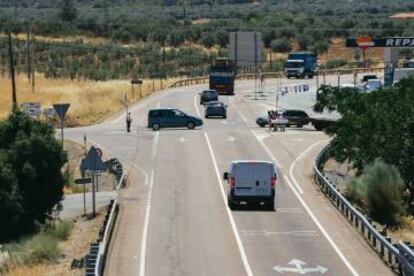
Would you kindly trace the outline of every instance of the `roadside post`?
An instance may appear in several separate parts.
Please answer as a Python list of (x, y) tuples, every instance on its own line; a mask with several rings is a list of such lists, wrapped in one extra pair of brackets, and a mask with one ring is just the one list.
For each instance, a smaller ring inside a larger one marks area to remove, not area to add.
[(55, 111), (58, 115), (60, 119), (61, 123), (61, 134), (62, 146), (63, 148), (64, 142), (64, 122), (65, 116), (70, 106), (70, 104), (68, 103), (62, 103), (58, 104), (54, 104), (53, 106)]
[(93, 217), (97, 216), (96, 215), (96, 188), (98, 184), (98, 178), (101, 171), (105, 170), (105, 166), (101, 158), (102, 152), (101, 154), (101, 150), (92, 146), (89, 151), (85, 158), (82, 162), (80, 167), (81, 171), (88, 171), (91, 173), (92, 191), (92, 203)]
[(142, 91), (141, 86), (143, 82), (141, 79), (132, 79), (131, 82), (132, 89), (133, 95), (135, 94), (134, 91), (134, 85), (138, 85), (139, 91), (139, 96), (141, 99), (142, 95)]

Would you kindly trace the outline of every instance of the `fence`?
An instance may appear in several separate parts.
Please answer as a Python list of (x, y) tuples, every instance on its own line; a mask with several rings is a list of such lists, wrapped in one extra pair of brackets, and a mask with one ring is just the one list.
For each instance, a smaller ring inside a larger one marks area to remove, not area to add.
[(414, 275), (414, 253), (411, 247), (402, 242), (398, 244), (394, 244), (391, 239), (384, 234), (379, 232), (369, 219), (364, 216), (356, 209), (352, 205), (325, 176), (322, 171), (322, 167), (329, 155), (329, 146), (326, 146), (318, 155), (314, 164), (314, 170), (315, 182), (320, 186), (322, 191), (345, 217), (351, 225), (353, 225), (358, 231), (367, 241), (375, 252), (379, 255), (384, 262), (402, 275)]
[[(338, 77), (345, 74), (364, 73), (372, 73), (385, 70), (381, 67), (376, 68), (365, 68), (343, 69), (338, 69), (320, 70), (316, 71), (315, 75), (317, 78), (321, 76), (323, 77), (327, 75), (337, 75)], [(236, 80), (248, 80), (274, 78), (280, 78), (285, 76), (282, 72), (262, 72), (257, 74), (253, 73), (248, 73), (236, 75)], [(173, 83), (168, 87), (172, 88), (186, 86), (204, 84), (208, 83), (210, 77), (207, 76), (203, 77), (190, 78), (179, 80)]]

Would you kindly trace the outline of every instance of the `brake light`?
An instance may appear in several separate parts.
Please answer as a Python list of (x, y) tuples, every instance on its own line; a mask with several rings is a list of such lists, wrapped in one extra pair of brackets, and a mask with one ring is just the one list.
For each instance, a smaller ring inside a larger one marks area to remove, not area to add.
[(276, 184), (276, 177), (272, 177), (271, 180), (271, 184), (273, 188)]
[(235, 185), (235, 177), (231, 177), (229, 180), (229, 184), (232, 189)]

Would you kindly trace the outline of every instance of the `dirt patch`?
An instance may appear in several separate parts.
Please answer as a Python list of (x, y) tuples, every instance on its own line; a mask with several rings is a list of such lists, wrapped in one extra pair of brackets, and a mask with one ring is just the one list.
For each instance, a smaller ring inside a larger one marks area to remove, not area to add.
[(82, 259), (89, 251), (90, 243), (96, 240), (99, 230), (103, 223), (106, 212), (106, 207), (98, 211), (97, 218), (90, 220), (79, 217), (73, 220), (74, 224), (72, 232), (68, 240), (60, 243), (59, 245), (62, 250), (62, 256), (57, 263), (51, 264), (40, 264), (29, 267), (19, 267), (13, 268), (6, 274), (12, 276), (37, 276), (41, 275), (44, 276), (61, 275), (80, 276), (85, 274), (85, 269), (71, 269), (71, 264), (74, 259)]

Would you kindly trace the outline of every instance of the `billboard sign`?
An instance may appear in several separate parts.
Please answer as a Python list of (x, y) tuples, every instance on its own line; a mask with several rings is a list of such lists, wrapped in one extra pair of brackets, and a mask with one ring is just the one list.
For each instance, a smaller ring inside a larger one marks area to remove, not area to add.
[(414, 47), (414, 37), (400, 37), (386, 38), (372, 39), (368, 37), (362, 37), (358, 38), (350, 38), (346, 39), (346, 47), (352, 48), (361, 47), (359, 48), (365, 47), (369, 47), (392, 48)]
[(252, 68), (256, 69), (259, 68), (263, 61), (262, 53), (263, 45), (262, 34), (259, 32), (230, 32), (230, 41), (229, 45), (230, 59), (234, 61), (239, 68)]

